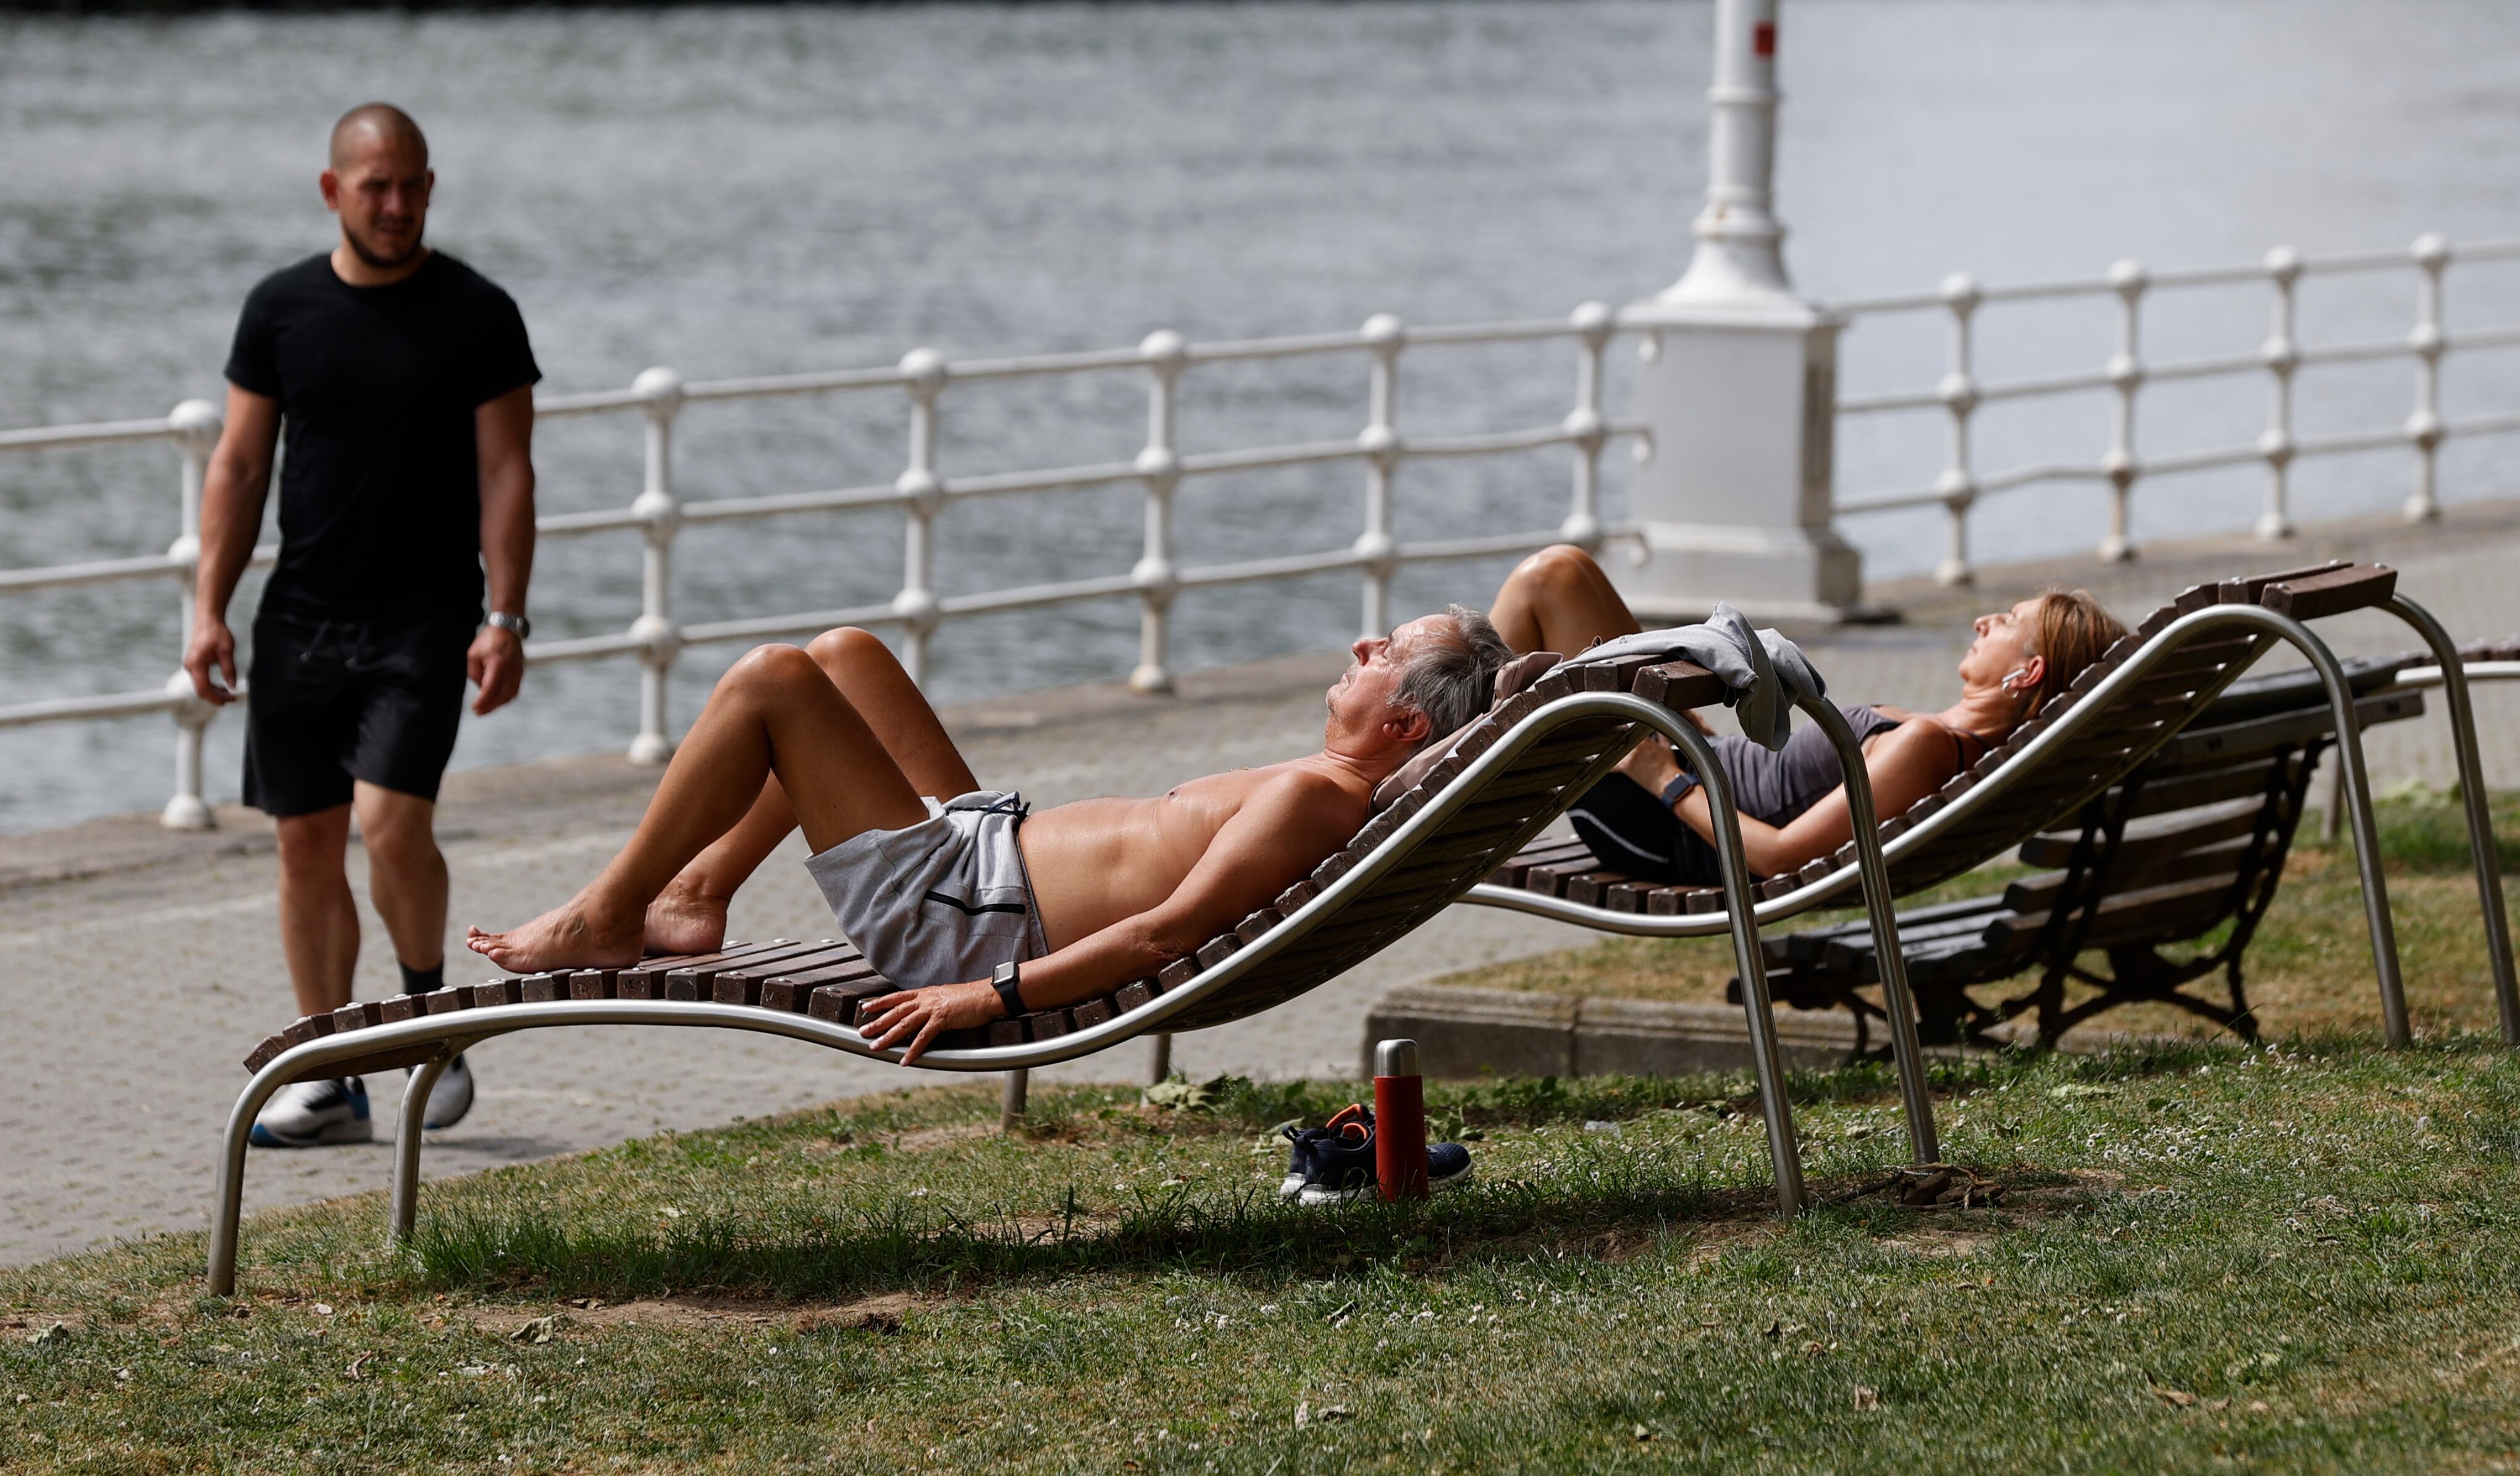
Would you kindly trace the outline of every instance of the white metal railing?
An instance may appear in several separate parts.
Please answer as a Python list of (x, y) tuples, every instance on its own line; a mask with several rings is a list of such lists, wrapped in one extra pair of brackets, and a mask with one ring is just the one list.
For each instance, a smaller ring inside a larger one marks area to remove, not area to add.
[[(2119, 261), (2104, 278), (1986, 288), (1966, 274), (1953, 274), (1933, 293), (1844, 300), (1829, 305), (1852, 320), (1883, 314), (1940, 310), (1949, 315), (1949, 370), (1933, 389), (1910, 392), (1839, 396), (1839, 416), (1940, 410), (1949, 420), (1946, 467), (1933, 485), (1838, 497), (1833, 508), (1840, 516), (1938, 505), (1946, 510), (1946, 552), (1936, 576), (1949, 585), (1973, 578), (1967, 534), (1970, 510), (1984, 496), (2045, 483), (2097, 481), (2108, 487), (2108, 530), (2096, 550), (2101, 560), (2118, 561), (2134, 556), (2129, 518), (2133, 489), (2144, 478), (2262, 462), (2267, 485), (2256, 531), (2279, 539), (2292, 533), (2287, 471), (2301, 457), (2408, 446), (2414, 451), (2413, 484), (2404, 510), (2410, 521), (2437, 517), (2437, 450), (2447, 438), (2520, 432), (2520, 409), (2446, 420), (2440, 412), (2441, 365), (2451, 350), (2520, 346), (2520, 323), (2449, 334), (2443, 320), (2444, 279), (2452, 261), (2520, 260), (2520, 239), (2453, 246), (2438, 234), (2426, 234), (2408, 249), (2312, 256), (2278, 247), (2253, 265), (2153, 272), (2131, 260)], [(2116, 351), (2096, 370), (1990, 383), (1977, 379), (1972, 365), (1972, 327), (1978, 308), (1993, 303), (2113, 296), (2116, 300)], [(1971, 416), (1988, 403), (2095, 392), (2113, 392), (2110, 444), (2096, 462), (2040, 462), (1981, 474), (1971, 460)], [(2253, 443), (2142, 456), (2136, 446), (2138, 395), (2148, 384), (2264, 374), (2270, 386), (2266, 428)], [(2272, 292), (2269, 337), (2252, 352), (2149, 364), (2140, 354), (2142, 304), (2154, 291), (2265, 284)], [(2296, 287), (2304, 276), (2391, 271), (2418, 272), (2415, 323), (2402, 339), (2305, 346), (2296, 339)], [(2301, 367), (2408, 357), (2415, 365), (2412, 413), (2400, 426), (2305, 436), (2293, 427), (2293, 380)]]
[[(1610, 422), (1601, 410), (1604, 349), (1619, 328), (1608, 306), (1583, 304), (1568, 319), (1413, 329), (1382, 313), (1351, 332), (1199, 345), (1157, 331), (1135, 348), (952, 362), (932, 348), (912, 349), (895, 367), (691, 383), (667, 368), (647, 369), (624, 391), (540, 396), (536, 414), (545, 419), (637, 412), (646, 420), (643, 489), (623, 508), (544, 516), (536, 524), (544, 538), (636, 530), (644, 541), (642, 613), (624, 632), (532, 643), (528, 660), (547, 664), (632, 654), (643, 665), (640, 727), (629, 753), (636, 761), (661, 762), (673, 749), (665, 721), (668, 674), (688, 646), (799, 636), (845, 623), (901, 629), (907, 669), (923, 681), (930, 634), (946, 619), (1134, 595), (1142, 606), (1141, 653), (1130, 683), (1143, 692), (1170, 690), (1168, 612), (1181, 590), (1354, 570), (1363, 575), (1363, 630), (1387, 629), (1393, 574), (1406, 564), (1521, 552), (1562, 540), (1593, 548), (1637, 530), (1603, 523), (1599, 505), (1599, 454), (1610, 438), (1643, 435), (1642, 425)], [(672, 545), (688, 525), (879, 507), (905, 514), (904, 571), (899, 590), (885, 603), (684, 624), (674, 621)], [(675, 492), (672, 438), (679, 416), (701, 402), (873, 392), (905, 393), (908, 407), (907, 468), (889, 484), (684, 502)], [(1147, 444), (1131, 461), (948, 477), (937, 472), (938, 405), (952, 384), (1117, 372), (1144, 373), (1148, 396)], [(1130, 571), (949, 596), (936, 593), (934, 521), (946, 503), (973, 497), (1032, 494), (1136, 483), (1145, 496), (1142, 554)], [(1348, 547), (1185, 568), (1174, 557), (1174, 494), (1184, 480), (1226, 473), (1356, 461), (1366, 469), (1366, 528)], [(1176, 391), (1184, 374), (1200, 365), (1359, 353), (1370, 356), (1368, 420), (1355, 438), (1185, 453), (1176, 446)], [(1394, 417), (1404, 348), (1571, 340), (1579, 347), (1574, 408), (1556, 425), (1446, 437), (1404, 436)], [(1554, 446), (1572, 449), (1571, 509), (1555, 527), (1418, 542), (1401, 542), (1393, 527), (1391, 490), (1396, 470), (1408, 460), (1494, 456)], [(112, 581), (165, 579), (180, 583), (189, 636), (203, 471), (222, 428), (216, 407), (187, 399), (164, 419), (0, 432), (0, 453), (165, 440), (180, 456), (180, 535), (163, 555), (0, 572), (0, 595)], [(218, 710), (196, 697), (180, 669), (159, 689), (0, 706), (0, 726), (171, 712), (178, 727), (175, 790), (161, 816), (170, 828), (206, 828), (210, 814), (202, 797), (202, 734)], [(252, 567), (268, 567), (277, 550), (257, 548)]]

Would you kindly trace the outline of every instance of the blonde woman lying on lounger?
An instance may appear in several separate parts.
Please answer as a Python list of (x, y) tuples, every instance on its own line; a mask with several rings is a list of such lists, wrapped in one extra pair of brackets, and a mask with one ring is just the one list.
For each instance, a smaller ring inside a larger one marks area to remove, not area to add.
[[(1959, 700), (1940, 713), (1924, 714), (1879, 705), (1841, 706), (1864, 750), (1878, 814), (1896, 816), (2005, 739), (2126, 632), (2087, 591), (2046, 593), (1975, 620), (1976, 638), (1958, 665)], [(1675, 884), (1717, 885), (1720, 875), (1707, 796), (1663, 742), (1645, 742), (1568, 812), (1576, 832), (1605, 867), (1643, 879)], [(1743, 737), (1718, 737), (1715, 746), (1739, 809), (1746, 861), (1760, 877), (1783, 874), (1834, 852), (1853, 835), (1841, 768), (1822, 732), (1806, 723), (1774, 753)], [(1639, 623), (1594, 560), (1576, 547), (1556, 546), (1531, 556), (1508, 577), (1490, 615), (1497, 629), (1517, 654), (1543, 649), (1570, 655), (1599, 641), (1638, 631)]]
[(884, 976), (905, 988), (866, 1031), (914, 1061), (938, 1033), (1090, 997), (1155, 972), (1265, 904), (1349, 842), (1370, 816), (1372, 790), (1428, 741), (1448, 735), (1490, 708), (1497, 669), (1512, 656), (1483, 616), (1456, 607), (1354, 643), (1352, 667), (1329, 690), (1323, 749), (1284, 762), (1192, 780), (1157, 798), (1089, 800), (1031, 813), (1015, 793), (983, 791), (929, 706), (880, 640), (861, 629), (828, 631), (805, 649), (774, 644), (746, 654), (723, 677), (675, 756), (633, 838), (603, 873), (562, 906), (502, 935), (472, 930), (468, 946), (514, 972), (628, 965), (647, 953), (710, 951), (723, 940), (729, 899), (788, 833), (801, 826), (813, 853), (807, 863), (844, 934)]

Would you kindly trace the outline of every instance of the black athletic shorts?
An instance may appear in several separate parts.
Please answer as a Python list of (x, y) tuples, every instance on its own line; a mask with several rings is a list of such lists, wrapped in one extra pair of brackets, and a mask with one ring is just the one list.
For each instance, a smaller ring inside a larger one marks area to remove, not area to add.
[(1719, 886), (1722, 879), (1720, 854), (1713, 845), (1678, 819), (1671, 807), (1624, 774), (1613, 772), (1595, 784), (1567, 813), (1573, 829), (1603, 866), (1640, 879), (1670, 885)]
[(433, 802), (456, 740), (467, 677), (467, 654), (480, 619), (470, 613), (393, 621), (316, 621), (265, 612), (253, 621), (244, 781), (244, 800), (278, 818), (306, 814), (347, 804), (357, 779)]

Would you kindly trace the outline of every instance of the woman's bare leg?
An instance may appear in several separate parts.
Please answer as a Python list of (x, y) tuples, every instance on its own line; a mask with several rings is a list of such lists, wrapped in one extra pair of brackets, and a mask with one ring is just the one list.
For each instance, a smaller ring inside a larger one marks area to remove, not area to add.
[(1637, 632), (1642, 627), (1597, 562), (1580, 548), (1561, 544), (1540, 550), (1518, 565), (1501, 587), (1489, 617), (1501, 635), (1517, 654), (1548, 650), (1570, 657), (1602, 640)]
[[(817, 666), (860, 715), (918, 794), (945, 800), (976, 790), (979, 785), (922, 694), (882, 640), (860, 628), (826, 631), (805, 648)], [(743, 883), (797, 825), (795, 811), (775, 773), (765, 782), (755, 803), (739, 822), (698, 855), (649, 906), (646, 946), (654, 954), (713, 951), (724, 941), (730, 900)]]
[(572, 901), (504, 935), (472, 930), (467, 946), (512, 971), (623, 965), (642, 956), (648, 906), (684, 868), (758, 807), (766, 780), (776, 775), (792, 817), (818, 852), (869, 829), (898, 829), (925, 817), (918, 793), (868, 722), (806, 653), (790, 646), (765, 646), (746, 655), (722, 679), (677, 753), (634, 836), (620, 853)]

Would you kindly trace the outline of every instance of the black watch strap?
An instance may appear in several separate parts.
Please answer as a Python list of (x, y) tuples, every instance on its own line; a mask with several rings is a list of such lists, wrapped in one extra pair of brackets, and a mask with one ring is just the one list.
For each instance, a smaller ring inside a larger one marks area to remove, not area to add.
[(1695, 776), (1684, 769), (1660, 791), (1660, 801), (1667, 809), (1675, 807), (1690, 788), (1694, 787), (1698, 782)]
[(996, 965), (991, 982), (1001, 999), (1007, 1018), (1018, 1018), (1026, 1012), (1019, 993), (1019, 963), (1012, 961)]

